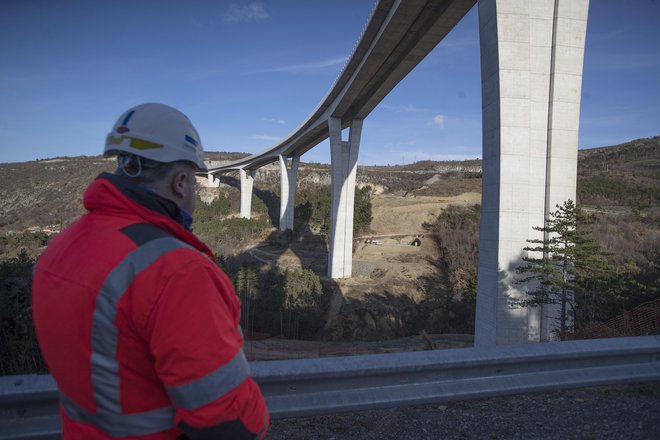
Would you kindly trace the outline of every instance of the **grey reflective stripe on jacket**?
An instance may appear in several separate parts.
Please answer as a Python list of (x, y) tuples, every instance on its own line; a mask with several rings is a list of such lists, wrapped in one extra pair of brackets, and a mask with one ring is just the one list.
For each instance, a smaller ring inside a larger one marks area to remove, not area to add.
[(192, 410), (212, 402), (241, 384), (250, 375), (249, 365), (242, 349), (232, 358), (232, 360), (205, 376), (189, 383), (174, 387), (166, 387), (168, 393), (175, 406), (184, 408), (188, 410)]
[(82, 408), (67, 398), (64, 394), (60, 393), (60, 401), (65, 410), (68, 417), (75, 421), (89, 424), (98, 427), (107, 434), (113, 437), (123, 437), (147, 435), (167, 430), (175, 426), (174, 422), (175, 410), (170, 406), (144, 412), (128, 414), (119, 414), (101, 411), (93, 413)]
[(268, 419), (267, 417), (265, 421), (264, 419), (264, 423), (260, 432), (254, 437), (256, 439), (254, 440), (259, 439), (263, 436), (266, 431), (268, 427)]
[(181, 241), (172, 237), (166, 236), (149, 241), (138, 247), (124, 258), (110, 273), (105, 280), (97, 297), (92, 325), (91, 366), (93, 394), (97, 409), (96, 413), (92, 413), (80, 407), (62, 395), (62, 402), (68, 416), (74, 420), (92, 424), (112, 436), (146, 435), (169, 429), (174, 427), (174, 408), (166, 407), (140, 413), (122, 414), (120, 398), (120, 387), (119, 364), (116, 358), (118, 339), (118, 330), (115, 325), (118, 302), (138, 275), (166, 253), (182, 248), (194, 249)]

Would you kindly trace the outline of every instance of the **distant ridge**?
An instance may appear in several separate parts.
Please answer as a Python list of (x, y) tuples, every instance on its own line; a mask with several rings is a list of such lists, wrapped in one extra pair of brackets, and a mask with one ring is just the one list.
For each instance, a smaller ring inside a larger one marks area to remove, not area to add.
[[(114, 160), (99, 156), (82, 156), (78, 157), (60, 157), (20, 163), (0, 163), (0, 231), (21, 230), (31, 226), (43, 227), (58, 224), (69, 224), (82, 213), (82, 193), (91, 181), (101, 172), (114, 170)], [(651, 201), (660, 188), (660, 135), (655, 137), (638, 139), (618, 145), (579, 150), (578, 175), (583, 184), (590, 179), (596, 186), (605, 178), (610, 182), (624, 182), (629, 191), (640, 187)], [(385, 190), (401, 190), (405, 192), (419, 190), (426, 184), (441, 180), (448, 186), (446, 178), (469, 180), (469, 185), (456, 184), (457, 190), (478, 190), (482, 161), (478, 159), (459, 161), (422, 161), (405, 165), (383, 166), (358, 166), (358, 183), (382, 185)], [(302, 162), (300, 181), (324, 182), (328, 179), (304, 179), (305, 173), (324, 173), (329, 169), (329, 165)], [(240, 152), (207, 152), (206, 160), (236, 160), (249, 154)], [(275, 169), (268, 173), (268, 185), (273, 185), (279, 172)], [(607, 197), (599, 196), (598, 200), (607, 203)], [(433, 178), (440, 174), (444, 179)], [(265, 182), (254, 182), (258, 185)]]

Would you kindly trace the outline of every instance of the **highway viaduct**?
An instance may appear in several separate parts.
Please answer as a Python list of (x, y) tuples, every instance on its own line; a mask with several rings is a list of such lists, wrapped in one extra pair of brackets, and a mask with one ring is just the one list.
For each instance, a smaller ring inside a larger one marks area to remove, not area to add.
[[(483, 172), (475, 346), (501, 345), (551, 340), (558, 312), (556, 307), (516, 308), (511, 304), (525, 295), (514, 281), (515, 269), (522, 259), (528, 239), (542, 237), (532, 227), (542, 225), (551, 209), (569, 199), (576, 199), (577, 151), (582, 71), (589, 0), (380, 0), (376, 4), (359, 40), (343, 70), (326, 95), (305, 121), (284, 140), (267, 150), (209, 170), (209, 184), (213, 186), (216, 174), (239, 171), (241, 187), (241, 216), (249, 219), (255, 170), (265, 165), (279, 161), (281, 172), (280, 230), (292, 229), (297, 171), (301, 155), (329, 137), (331, 153), (331, 197), (332, 203), (328, 276), (335, 279), (351, 277), (353, 229), (353, 209), (357, 160), (363, 121), (385, 96), (440, 42), (474, 5), (478, 3), (481, 61), (483, 137)], [(348, 129), (348, 139), (342, 139), (342, 131)]]

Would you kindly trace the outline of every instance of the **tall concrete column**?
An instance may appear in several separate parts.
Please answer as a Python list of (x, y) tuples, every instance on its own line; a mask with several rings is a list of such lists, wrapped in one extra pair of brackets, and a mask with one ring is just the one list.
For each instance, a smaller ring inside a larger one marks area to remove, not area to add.
[(479, 0), (479, 19), (481, 50), (483, 131), (483, 181), (475, 345), (479, 346), (534, 342), (552, 339), (558, 313), (557, 307), (529, 308), (516, 307), (514, 303), (524, 297), (523, 286), (516, 283), (515, 268), (521, 264), (527, 238), (543, 238), (533, 227), (543, 226), (549, 212), (569, 198), (575, 200), (576, 187), (578, 132), (582, 72), (588, 5), (588, 0)]
[(331, 210), (329, 258), (328, 267), (328, 276), (335, 279), (351, 277), (352, 269), (352, 252), (353, 232), (354, 200), (357, 160), (363, 120), (353, 120), (350, 126), (349, 141), (343, 141), (341, 135), (341, 120), (337, 118), (330, 118), (328, 122), (331, 153)]
[(240, 177), (241, 198), (240, 203), (240, 217), (242, 218), (251, 219), (251, 205), (253, 189), (254, 177), (255, 171), (250, 169), (249, 170), (239, 169)]
[(280, 154), (279, 159), (281, 174), (281, 188), (280, 195), (281, 199), (280, 208), (280, 221), (279, 230), (282, 231), (294, 229), (294, 215), (295, 195), (297, 175), (297, 171), (299, 164), (300, 156), (293, 156), (290, 161)]

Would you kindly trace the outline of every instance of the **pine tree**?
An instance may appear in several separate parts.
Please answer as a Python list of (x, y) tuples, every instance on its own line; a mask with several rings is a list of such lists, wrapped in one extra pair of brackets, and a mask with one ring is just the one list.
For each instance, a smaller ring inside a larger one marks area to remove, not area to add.
[(235, 284), (236, 291), (241, 301), (242, 310), (241, 311), (241, 327), (249, 334), (253, 334), (255, 323), (256, 293), (259, 289), (258, 282), (258, 274), (256, 268), (250, 265), (243, 265), (239, 270), (236, 277)]
[(287, 316), (287, 327), (283, 334), (288, 337), (295, 338), (309, 339), (319, 330), (323, 315), (326, 298), (320, 278), (310, 268), (301, 270), (286, 270), (283, 277), (283, 286), (284, 296), (283, 309)]
[(366, 186), (362, 188), (356, 188), (354, 203), (354, 215), (353, 232), (354, 236), (358, 236), (368, 230), (373, 219), (372, 212), (371, 194), (372, 188), (371, 186)]
[(531, 245), (524, 248), (528, 255), (522, 259), (526, 263), (517, 269), (517, 273), (522, 276), (516, 282), (532, 288), (526, 291), (528, 297), (518, 302), (518, 306), (538, 306), (544, 304), (560, 304), (559, 329), (561, 336), (571, 327), (582, 327), (600, 318), (600, 312), (606, 306), (619, 299), (613, 269), (606, 260), (607, 253), (601, 250), (598, 244), (583, 227), (590, 221), (576, 206), (573, 201), (569, 199), (548, 216), (544, 227), (534, 227), (535, 230), (543, 232), (544, 238), (527, 240)]

